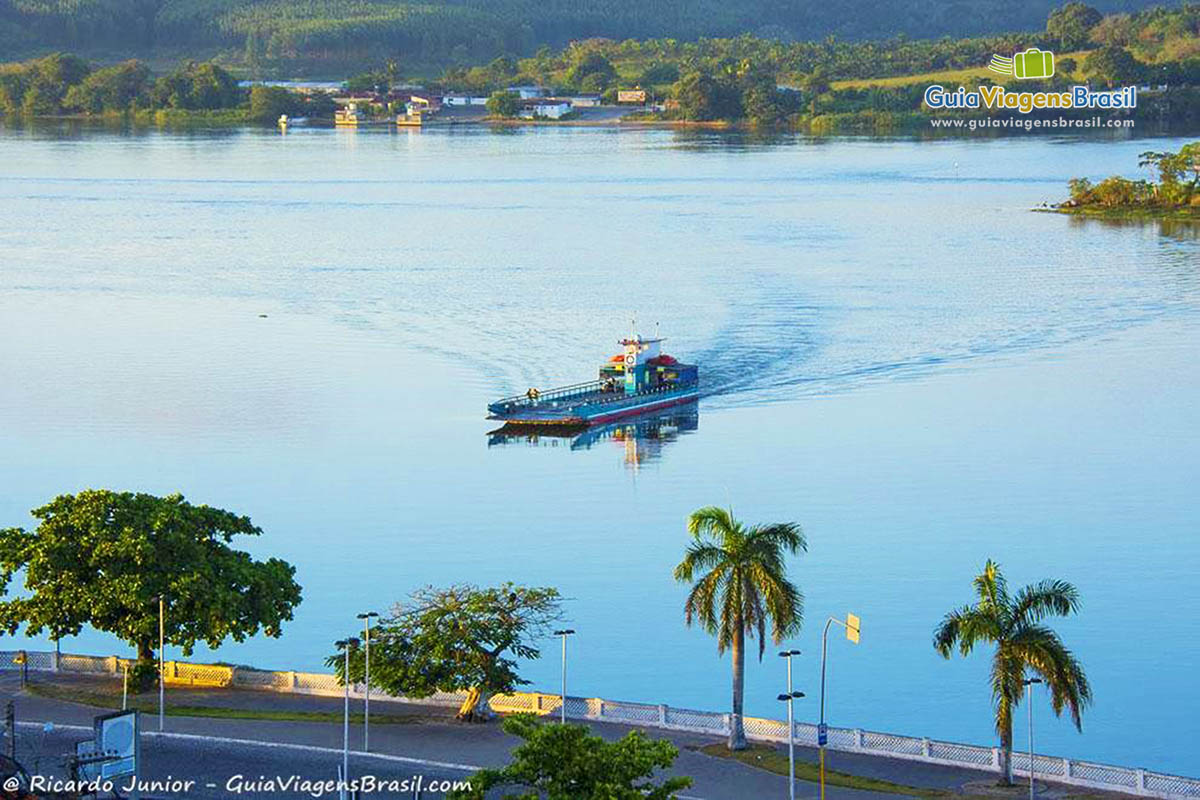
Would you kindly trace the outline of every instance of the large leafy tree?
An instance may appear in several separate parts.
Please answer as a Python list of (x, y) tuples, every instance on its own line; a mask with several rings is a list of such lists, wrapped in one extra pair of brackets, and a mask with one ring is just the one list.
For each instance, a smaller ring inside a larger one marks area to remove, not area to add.
[(1092, 77), (1111, 87), (1116, 84), (1132, 83), (1141, 80), (1146, 70), (1144, 65), (1126, 48), (1115, 46), (1105, 46), (1092, 51), (1084, 60), (1084, 70)]
[(250, 89), (250, 119), (260, 123), (275, 123), (282, 114), (295, 114), (300, 106), (297, 96), (283, 87), (256, 85)]
[[(555, 588), (520, 586), (508, 582), (498, 587), (484, 588), (458, 584), (445, 588), (425, 587), (414, 592), (407, 603), (399, 604), (371, 630), (371, 685), (398, 696), (425, 697), (437, 692), (467, 691), (467, 695), (457, 715), (462, 720), (485, 719), (491, 715), (487, 700), (494, 694), (514, 691), (517, 686), (529, 683), (517, 673), (518, 659), (533, 660), (541, 655), (535, 643), (546, 636), (555, 622), (561, 619), (560, 595)], [(363, 680), (365, 660), (362, 650), (351, 652), (350, 677), (353, 682)], [(335, 653), (326, 660), (344, 682), (344, 656)]]
[(744, 749), (743, 708), (746, 634), (758, 638), (760, 661), (766, 645), (766, 629), (769, 621), (772, 638), (776, 644), (800, 631), (803, 619), (803, 594), (786, 576), (785, 556), (806, 550), (806, 541), (800, 526), (791, 522), (765, 525), (746, 525), (733, 517), (732, 510), (704, 506), (689, 517), (688, 528), (693, 538), (682, 561), (675, 567), (674, 578), (681, 582), (694, 582), (685, 603), (685, 618), (689, 626), (695, 621), (717, 638), (718, 653), (731, 649), (733, 680), (730, 749)]
[[(14, 527), (0, 532), (0, 627), (13, 634), (24, 624), (27, 636), (47, 631), (55, 639), (78, 633), (84, 625), (112, 634), (136, 647), (138, 663), (133, 676), (140, 687), (154, 678), (154, 654), (159, 634), (159, 596), (164, 597), (165, 641), (190, 653), (198, 641), (215, 648), (228, 638), (240, 641), (261, 631), (277, 638), (302, 596), (291, 565), (276, 558), (258, 562), (247, 553), (229, 546), (235, 536), (256, 536), (262, 532), (247, 517), (204, 505), (191, 505), (179, 493), (163, 498), (141, 493), (88, 490), (60, 496), (31, 513), (41, 521), (32, 532)], [(7, 589), (16, 572), (23, 571), (25, 594), (9, 598)]]
[(998, 565), (990, 559), (974, 581), (976, 601), (948, 613), (935, 630), (933, 643), (936, 650), (947, 659), (955, 648), (965, 657), (979, 644), (994, 644), (991, 674), (992, 691), (995, 710), (995, 726), (1002, 748), (1002, 772), (1005, 783), (1012, 783), (1013, 712), (1024, 695), (1024, 681), (1028, 670), (1041, 678), (1050, 691), (1052, 708), (1057, 716), (1067, 709), (1077, 729), (1081, 729), (1081, 713), (1093, 696), (1082, 665), (1054, 630), (1042, 623), (1049, 616), (1065, 616), (1077, 612), (1080, 603), (1076, 587), (1062, 580), (1045, 580), (1011, 593)]
[[(499, 769), (485, 769), (471, 777), (469, 790), (450, 795), (457, 800), (482, 800), (486, 797), (501, 796), (507, 800), (668, 800), (693, 783), (687, 776), (672, 776), (656, 784), (653, 779), (655, 771), (670, 768), (679, 752), (669, 741), (648, 739), (641, 731), (632, 731), (617, 741), (607, 741), (580, 725), (544, 725), (530, 715), (517, 715), (503, 720), (503, 730), (525, 741), (513, 750), (511, 764)], [(495, 794), (511, 786), (519, 793)]]
[(1074, 50), (1084, 47), (1088, 44), (1090, 31), (1102, 20), (1102, 14), (1096, 9), (1074, 0), (1051, 12), (1047, 19), (1046, 30), (1048, 34), (1056, 38), (1065, 50)]
[(520, 96), (516, 92), (506, 91), (497, 91), (490, 96), (485, 104), (489, 113), (495, 116), (510, 118), (516, 116), (520, 109)]
[(81, 82), (74, 85), (67, 92), (63, 102), (64, 107), (88, 113), (97, 113), (108, 110), (129, 110), (134, 104), (145, 100), (150, 82), (150, 70), (146, 65), (136, 60), (129, 60), (118, 64), (91, 72)]
[(1155, 188), (1156, 194), (1163, 203), (1189, 203), (1200, 185), (1200, 142), (1193, 142), (1183, 146), (1178, 152), (1162, 151), (1147, 151), (1140, 154), (1139, 166), (1156, 168), (1159, 174), (1159, 183)]

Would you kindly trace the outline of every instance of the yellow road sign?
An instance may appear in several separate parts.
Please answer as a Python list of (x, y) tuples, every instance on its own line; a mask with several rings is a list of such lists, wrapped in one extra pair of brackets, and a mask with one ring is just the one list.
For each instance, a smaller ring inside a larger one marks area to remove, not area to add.
[(851, 642), (857, 644), (860, 640), (860, 618), (849, 612), (846, 618), (846, 636)]
[(26, 663), (26, 654), (22, 651), (13, 656), (12, 662), (13, 664), (20, 665)]

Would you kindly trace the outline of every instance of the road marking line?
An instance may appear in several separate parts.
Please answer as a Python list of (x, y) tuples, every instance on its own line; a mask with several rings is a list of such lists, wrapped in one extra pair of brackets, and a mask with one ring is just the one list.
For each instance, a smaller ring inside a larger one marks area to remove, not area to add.
[[(170, 732), (148, 731), (143, 730), (142, 735), (148, 737), (247, 746), (295, 750), (335, 755), (342, 755), (343, 749), (297, 743), (273, 742), (226, 737)], [(474, 765), (446, 762), (381, 753), (350, 750), (350, 755), (355, 757), (441, 768), (465, 772), (478, 772), (482, 767)], [(62, 724), (54, 723), (53, 729), (92, 733), (95, 729), (89, 726)], [(29, 722), (17, 722), (18, 726), (43, 728), (45, 723)]]

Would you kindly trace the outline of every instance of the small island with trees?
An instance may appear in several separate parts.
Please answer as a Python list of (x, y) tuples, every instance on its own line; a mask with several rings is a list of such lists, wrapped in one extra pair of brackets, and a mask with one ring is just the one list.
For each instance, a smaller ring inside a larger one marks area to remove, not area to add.
[(1200, 141), (1184, 145), (1179, 151), (1147, 151), (1140, 154), (1139, 166), (1153, 170), (1157, 175), (1157, 180), (1131, 179), (1120, 176), (1111, 176), (1097, 183), (1082, 177), (1069, 181), (1070, 198), (1063, 202), (1042, 210), (1085, 216), (1118, 219), (1139, 219), (1200, 220)]

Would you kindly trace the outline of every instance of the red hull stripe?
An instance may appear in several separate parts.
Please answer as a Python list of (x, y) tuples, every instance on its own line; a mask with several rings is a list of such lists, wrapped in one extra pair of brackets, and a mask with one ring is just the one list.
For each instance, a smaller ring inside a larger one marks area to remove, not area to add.
[(697, 392), (684, 395), (676, 396), (645, 404), (615, 410), (609, 413), (584, 418), (586, 423), (593, 424), (608, 422), (626, 417), (644, 414), (653, 411), (695, 401), (699, 397)]

